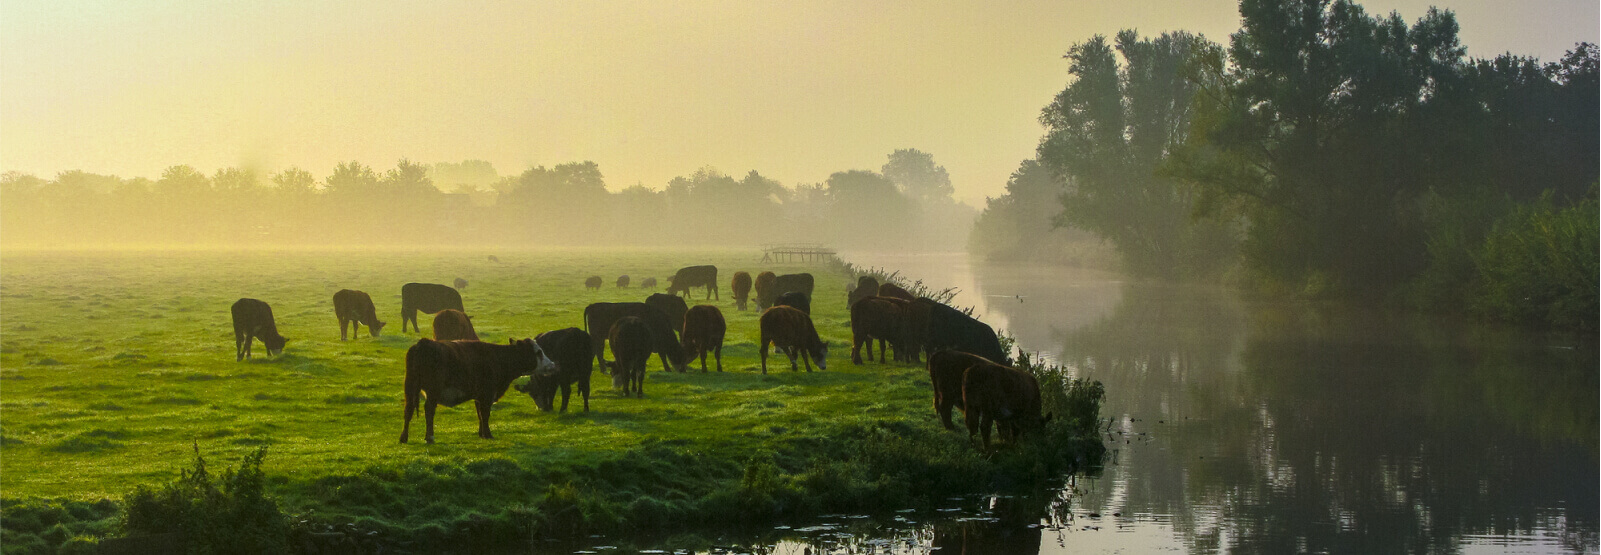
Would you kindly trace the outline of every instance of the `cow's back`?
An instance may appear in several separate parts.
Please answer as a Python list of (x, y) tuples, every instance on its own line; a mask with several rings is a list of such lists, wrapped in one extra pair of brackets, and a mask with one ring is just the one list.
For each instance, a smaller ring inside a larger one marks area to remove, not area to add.
[(464, 311), (464, 307), (459, 292), (454, 288), (440, 284), (420, 283), (408, 283), (402, 286), (402, 300), (403, 310), (408, 309), (418, 310), (427, 313), (435, 313), (441, 310), (448, 309)]
[(778, 276), (775, 281), (775, 295), (781, 295), (787, 292), (801, 292), (805, 294), (809, 297), (813, 294), (815, 283), (814, 277), (808, 273), (800, 273), (796, 274), (789, 274)]
[(459, 310), (451, 309), (446, 309), (438, 312), (433, 320), (433, 332), (435, 341), (465, 340), (479, 340), (469, 317)]
[(241, 298), (231, 306), (231, 313), (236, 332), (241, 331), (253, 333), (259, 337), (276, 335), (275, 321), (270, 306), (265, 302), (251, 298)]
[(878, 286), (877, 296), (900, 298), (909, 301), (913, 301), (918, 298), (909, 292), (893, 283), (886, 282)]
[(550, 359), (556, 362), (562, 374), (592, 371), (593, 357), (591, 335), (580, 328), (566, 328), (559, 330), (548, 331), (537, 336), (536, 341)]
[(791, 291), (779, 295), (775, 302), (776, 305), (789, 306), (800, 310), (810, 315), (810, 298), (807, 294), (797, 291)]
[(955, 350), (944, 350), (929, 356), (927, 364), (934, 393), (936, 404), (948, 403), (958, 407), (966, 406), (962, 403), (964, 374), (968, 368), (976, 365), (991, 363), (988, 359), (973, 354)]
[(672, 294), (652, 293), (645, 301), (646, 305), (660, 311), (668, 317), (668, 321), (676, 329), (681, 329), (684, 323), (685, 315), (689, 309), (687, 304), (682, 297)]

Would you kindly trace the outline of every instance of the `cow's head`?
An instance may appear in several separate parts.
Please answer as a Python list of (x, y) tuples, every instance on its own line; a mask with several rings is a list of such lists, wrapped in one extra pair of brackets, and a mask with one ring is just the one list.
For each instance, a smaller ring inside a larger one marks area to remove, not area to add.
[(386, 324), (386, 322), (374, 320), (376, 321), (374, 323), (369, 325), (369, 330), (372, 337), (379, 337), (382, 329)]
[(534, 401), (541, 411), (548, 412), (553, 411), (553, 400), (558, 387), (557, 380), (552, 377), (541, 376), (536, 374), (524, 385), (516, 386), (518, 390), (528, 394)]
[(828, 346), (827, 342), (821, 342), (819, 348), (813, 355), (818, 365), (819, 369), (823, 370), (827, 370), (827, 362)]
[(541, 347), (531, 337), (522, 339), (508, 339), (508, 343), (520, 350), (527, 360), (532, 361), (532, 367), (524, 370), (523, 375), (540, 376), (553, 376), (558, 371), (555, 363), (546, 357)]
[(280, 335), (272, 338), (265, 337), (261, 338), (267, 350), (269, 356), (276, 356), (281, 353), (288, 339)]

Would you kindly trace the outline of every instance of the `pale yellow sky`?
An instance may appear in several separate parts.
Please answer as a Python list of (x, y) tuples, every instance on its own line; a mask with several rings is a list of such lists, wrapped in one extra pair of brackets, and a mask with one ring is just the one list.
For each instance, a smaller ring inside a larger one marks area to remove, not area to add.
[[(1032, 153), (1041, 133), (1035, 116), (1066, 82), (1066, 48), (1091, 36), (1133, 27), (1148, 35), (1182, 28), (1224, 43), (1239, 24), (1233, 1), (1013, 2), (475, 2), (365, 1), (183, 2), (140, 0), (0, 2), (0, 171), (20, 170), (48, 177), (67, 169), (155, 178), (167, 165), (190, 164), (208, 173), (225, 166), (247, 165), (271, 172), (294, 164), (325, 177), (339, 161), (356, 159), (383, 171), (401, 157), (424, 163), (484, 158), (505, 176), (534, 165), (594, 160), (614, 190), (639, 182), (653, 188), (707, 165), (738, 176), (753, 168), (788, 185), (821, 181), (836, 170), (879, 168), (893, 149), (911, 147), (929, 152), (949, 170), (959, 198), (977, 204), (984, 196), (999, 194), (1009, 173)], [(1441, 6), (1456, 10), (1470, 56), (1488, 57), (1506, 51), (1554, 59), (1578, 41), (1598, 41), (1598, 6), (1596, 1), (1463, 1)], [(1429, 1), (1364, 2), (1371, 14), (1399, 10), (1408, 21), (1421, 16)]]

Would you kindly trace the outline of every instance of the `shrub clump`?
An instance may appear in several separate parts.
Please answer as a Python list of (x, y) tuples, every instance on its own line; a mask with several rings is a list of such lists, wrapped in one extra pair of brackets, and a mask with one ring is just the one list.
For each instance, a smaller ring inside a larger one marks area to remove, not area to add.
[(208, 470), (196, 444), (194, 469), (182, 469), (178, 479), (157, 489), (142, 485), (125, 497), (122, 531), (127, 536), (137, 536), (176, 533), (182, 537), (188, 553), (279, 553), (287, 550), (288, 523), (276, 500), (266, 495), (266, 478), (260, 467), (267, 450), (265, 445), (244, 457), (237, 469), (228, 468), (216, 479)]
[(1601, 269), (1597, 228), (1599, 218), (1597, 199), (1592, 197), (1559, 209), (1548, 192), (1536, 202), (1519, 207), (1498, 221), (1487, 237), (1475, 260), (1478, 273), (1478, 282), (1472, 304), (1476, 310), (1491, 318), (1522, 324), (1548, 325), (1566, 329), (1594, 330), (1596, 326), (1598, 279)]

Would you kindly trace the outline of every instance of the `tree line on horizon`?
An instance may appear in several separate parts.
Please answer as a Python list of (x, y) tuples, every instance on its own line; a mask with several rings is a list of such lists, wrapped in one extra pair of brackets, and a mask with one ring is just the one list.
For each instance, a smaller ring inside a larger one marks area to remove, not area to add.
[(1224, 46), (1184, 31), (1143, 38), (1131, 30), (1078, 42), (1066, 53), (1071, 81), (1040, 113), (1045, 130), (1033, 159), (1023, 161), (1000, 198), (991, 199), (976, 222), (968, 249), (990, 260), (1063, 260), (1074, 248), (1115, 252), (1114, 265), (1131, 276), (1163, 280), (1223, 280), (1260, 292), (1304, 299), (1341, 299), (1448, 312), (1467, 310), (1504, 321), (1595, 329), (1597, 308), (1598, 58), (1596, 45), (1581, 43), (1554, 63), (1506, 53), (1487, 60), (1467, 57), (1453, 13), (1433, 8), (1410, 25), (1396, 13), (1376, 18), (1350, 0), (1241, 0), (1242, 27)]
[(926, 153), (913, 148), (892, 152), (880, 170), (841, 170), (821, 183), (786, 186), (753, 170), (738, 179), (709, 167), (672, 179), (660, 191), (638, 184), (614, 192), (608, 189), (599, 165), (591, 161), (533, 167), (513, 176), (500, 176), (489, 162), (478, 160), (427, 165), (403, 159), (383, 173), (356, 161), (340, 163), (323, 180), (296, 166), (266, 176), (241, 167), (222, 168), (209, 176), (187, 165), (169, 166), (158, 179), (118, 177), (71, 170), (48, 180), (15, 171), (0, 176), (0, 245), (37, 247), (403, 245), (568, 246), (604, 245), (751, 246), (771, 242), (816, 242), (853, 249), (959, 249), (976, 211), (953, 200), (949, 174)]

